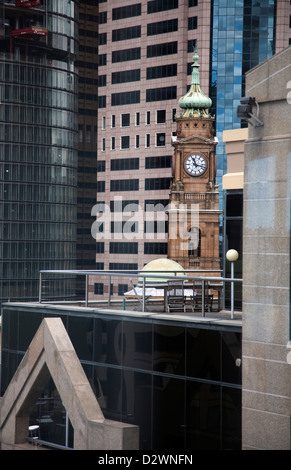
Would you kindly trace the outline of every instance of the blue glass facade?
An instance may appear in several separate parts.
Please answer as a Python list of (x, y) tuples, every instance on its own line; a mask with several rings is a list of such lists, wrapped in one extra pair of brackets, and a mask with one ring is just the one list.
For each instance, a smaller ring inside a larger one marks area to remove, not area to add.
[[(223, 131), (241, 127), (241, 120), (237, 118), (237, 108), (244, 93), (244, 73), (275, 53), (275, 34), (276, 4), (275, 0), (263, 0), (259, 2), (255, 0), (213, 0), (212, 8), (213, 16), (212, 39), (211, 97), (216, 105), (216, 134), (219, 141), (217, 148), (217, 178), (219, 187), (222, 191), (222, 177), (226, 172), (226, 157), (223, 139)], [(221, 208), (223, 209), (223, 192), (220, 190)]]

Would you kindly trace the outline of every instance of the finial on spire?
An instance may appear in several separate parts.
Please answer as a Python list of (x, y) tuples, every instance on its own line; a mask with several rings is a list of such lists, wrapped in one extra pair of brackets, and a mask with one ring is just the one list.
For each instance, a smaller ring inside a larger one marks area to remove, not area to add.
[[(195, 42), (193, 46), (193, 61), (196, 62), (194, 61), (198, 62), (199, 58), (197, 46), (197, 40), (195, 40)], [(199, 67), (198, 63), (197, 64)]]
[(188, 92), (182, 97), (180, 99), (178, 103), (183, 110), (181, 117), (205, 117), (210, 118), (212, 117), (206, 110), (210, 108), (212, 104), (212, 100), (201, 91), (200, 85), (199, 68), (200, 66), (198, 62), (199, 58), (197, 46), (197, 41), (195, 41), (192, 68), (192, 76), (191, 85)]

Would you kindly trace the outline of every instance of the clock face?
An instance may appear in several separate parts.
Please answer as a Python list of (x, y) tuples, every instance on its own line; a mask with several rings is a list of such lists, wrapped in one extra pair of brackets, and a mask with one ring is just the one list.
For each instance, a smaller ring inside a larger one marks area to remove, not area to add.
[(193, 154), (189, 156), (188, 156), (185, 161), (185, 168), (186, 172), (192, 176), (200, 176), (205, 172), (207, 167), (207, 163), (206, 158), (201, 155), (197, 154)]

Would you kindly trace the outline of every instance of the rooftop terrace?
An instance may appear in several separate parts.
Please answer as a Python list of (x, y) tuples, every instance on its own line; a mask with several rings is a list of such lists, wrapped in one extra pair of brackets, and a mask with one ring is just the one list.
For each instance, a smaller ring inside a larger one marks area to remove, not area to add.
[[(167, 311), (165, 306), (164, 291), (167, 297), (168, 281), (176, 280), (181, 281), (181, 273), (174, 272), (110, 271), (40, 271), (39, 303), (45, 306), (69, 307), (78, 309), (82, 308), (105, 314), (113, 314), (127, 316), (138, 316), (139, 318), (166, 319), (185, 321), (211, 323), (230, 323), (241, 324), (242, 318), (242, 310), (234, 308), (235, 302), (235, 286), (241, 286), (243, 279), (217, 277), (189, 276), (185, 273), (182, 277), (187, 295), (185, 299), (186, 311), (176, 310)], [(68, 276), (75, 280), (81, 276), (85, 284), (85, 299), (77, 299), (54, 298), (49, 288), (50, 279), (55, 276), (59, 277)], [(132, 289), (119, 298), (112, 296), (110, 287), (102, 299), (95, 300), (89, 290), (93, 279), (105, 279), (109, 286), (113, 277), (123, 278), (123, 282), (132, 283)], [(194, 311), (189, 310), (191, 288), (199, 300)], [(230, 308), (224, 308), (225, 289), (228, 289), (230, 296)], [(210, 292), (213, 299), (210, 307), (206, 300)], [(146, 295), (152, 292), (154, 286), (159, 294), (150, 296)], [(161, 287), (163, 293), (161, 297)]]

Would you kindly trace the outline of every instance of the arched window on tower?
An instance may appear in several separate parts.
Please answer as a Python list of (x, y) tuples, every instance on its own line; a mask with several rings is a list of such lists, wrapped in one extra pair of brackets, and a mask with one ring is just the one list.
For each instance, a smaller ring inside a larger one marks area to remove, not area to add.
[(201, 255), (201, 230), (197, 227), (191, 227), (189, 230), (188, 252), (189, 257), (199, 258)]

